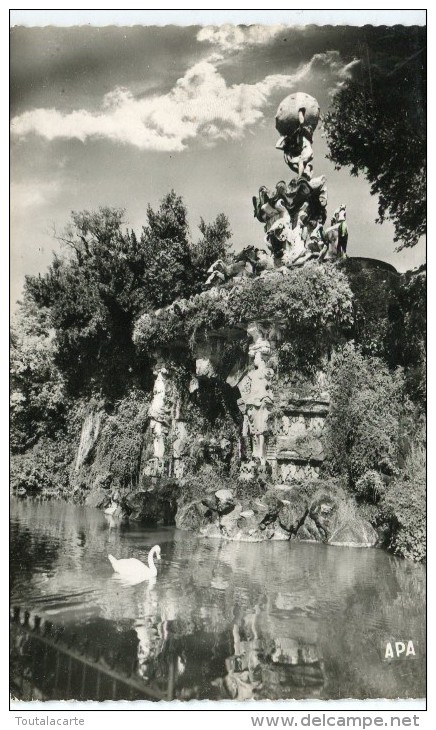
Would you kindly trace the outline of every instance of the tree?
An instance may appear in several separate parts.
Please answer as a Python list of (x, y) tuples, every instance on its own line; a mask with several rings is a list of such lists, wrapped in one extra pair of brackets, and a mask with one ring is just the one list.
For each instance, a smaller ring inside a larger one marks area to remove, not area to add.
[(32, 300), (27, 297), (20, 304), (12, 326), (12, 336), (10, 356), (11, 382), (10, 416), (11, 420), (11, 446), (13, 452), (23, 451), (31, 447), (42, 435), (51, 436), (63, 427), (68, 406), (68, 401), (65, 391), (65, 384), (61, 373), (55, 364), (56, 347), (54, 332), (50, 326), (49, 310), (45, 308), (37, 308)]
[[(143, 227), (140, 237), (125, 227), (123, 210), (103, 207), (96, 211), (73, 212), (70, 224), (59, 239), (67, 250), (68, 256), (55, 258), (47, 273), (36, 277), (26, 277), (26, 295), (39, 307), (47, 308), (51, 325), (56, 333), (55, 362), (65, 377), (71, 393), (75, 395), (99, 391), (113, 399), (119, 398), (132, 386), (148, 387), (149, 373), (146, 356), (138, 354), (132, 340), (134, 321), (142, 313), (166, 306), (176, 298), (189, 296), (196, 287), (186, 208), (181, 198), (172, 191), (163, 198), (158, 209), (147, 208), (147, 225)], [(226, 234), (225, 217), (218, 216), (217, 222), (208, 226), (202, 222), (206, 236), (217, 241)]]
[(208, 275), (207, 272), (210, 266), (219, 259), (224, 259), (228, 258), (232, 233), (228, 219), (224, 214), (219, 214), (211, 224), (206, 224), (202, 217), (200, 220), (199, 229), (203, 237), (192, 247), (192, 263), (195, 273), (195, 282), (199, 285), (205, 281)]
[(115, 393), (123, 387), (123, 381), (134, 359), (131, 333), (134, 315), (143, 302), (144, 296), (137, 296), (143, 286), (144, 255), (134, 233), (123, 231), (123, 210), (101, 208), (96, 212), (72, 212), (72, 221), (60, 239), (70, 252), (65, 258), (56, 257), (45, 276), (26, 277), (26, 291), (39, 307), (48, 307), (52, 326), (56, 333), (56, 363), (65, 375), (72, 393), (101, 388)]
[(329, 158), (336, 163), (336, 167), (351, 166), (351, 174), (356, 175), (362, 170), (371, 185), (371, 193), (379, 198), (379, 222), (391, 218), (395, 228), (395, 241), (400, 242), (399, 249), (415, 245), (426, 230), (426, 136), (425, 83), (422, 48), (417, 53), (415, 47), (415, 53), (392, 68), (383, 69), (378, 65), (365, 65), (361, 63), (351, 79), (344, 82), (333, 98), (333, 109), (324, 116), (324, 123), (329, 149)]
[(147, 308), (156, 308), (164, 306), (172, 302), (175, 298), (189, 296), (192, 284), (191, 250), (189, 240), (189, 229), (187, 221), (187, 211), (182, 199), (173, 190), (164, 197), (159, 208), (155, 213), (149, 204), (147, 211), (148, 226), (143, 227), (141, 237), (141, 244), (144, 254), (145, 265), (143, 272), (143, 282), (147, 295)]

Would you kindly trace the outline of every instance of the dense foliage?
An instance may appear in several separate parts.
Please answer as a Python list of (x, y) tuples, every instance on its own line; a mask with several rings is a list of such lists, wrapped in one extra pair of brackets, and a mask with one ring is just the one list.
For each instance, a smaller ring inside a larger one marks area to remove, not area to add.
[(407, 394), (421, 409), (425, 411), (426, 384), (426, 267), (403, 274), (399, 274), (384, 268), (377, 269), (361, 267), (350, 259), (344, 263), (353, 297), (353, 316), (352, 337), (364, 356), (380, 358), (392, 368), (403, 366)]
[(266, 278), (242, 279), (227, 286), (197, 295), (189, 301), (181, 301), (170, 307), (156, 313), (144, 314), (137, 322), (134, 333), (134, 341), (140, 350), (146, 352), (153, 347), (169, 347), (175, 342), (191, 344), (191, 348), (195, 348), (195, 341), (203, 337), (212, 330), (218, 330), (223, 327), (239, 327), (255, 318), (260, 321), (269, 320), (280, 324), (284, 344), (280, 349), (284, 362), (290, 367), (299, 365), (303, 367), (315, 366), (321, 356), (337, 338), (349, 332), (352, 324), (352, 296), (346, 276), (334, 268), (307, 265), (303, 268), (289, 271), (285, 277), (281, 272), (269, 274)]
[(227, 219), (222, 214), (211, 224), (200, 223), (202, 237), (196, 246), (190, 241), (186, 209), (181, 198), (172, 191), (162, 201), (158, 210), (147, 209), (147, 223), (139, 237), (132, 231), (125, 229), (123, 210), (102, 208), (95, 212), (72, 213), (72, 222), (60, 239), (70, 254), (62, 258), (56, 257), (46, 276), (26, 277), (26, 294), (37, 306), (48, 310), (50, 323), (55, 332), (56, 348), (55, 362), (63, 374), (73, 395), (100, 390), (110, 397), (118, 398), (132, 385), (147, 387), (146, 368), (143, 358), (138, 357), (132, 341), (133, 324), (139, 314), (168, 304), (175, 298), (190, 295), (198, 286), (194, 271), (202, 271), (215, 252), (221, 256), (230, 235)]
[(371, 185), (371, 193), (378, 196), (380, 222), (389, 217), (394, 222), (396, 239), (402, 247), (415, 245), (426, 230), (426, 176), (425, 41), (423, 37), (410, 51), (409, 59), (397, 64), (390, 62), (369, 64), (363, 61), (355, 67), (352, 77), (343, 82), (333, 98), (332, 110), (325, 115), (324, 122), (331, 158), (338, 167), (350, 166), (353, 176), (362, 171)]
[(143, 448), (143, 436), (149, 420), (148, 415), (149, 397), (142, 391), (133, 389), (113, 405), (105, 415), (101, 433), (99, 437), (90, 479), (87, 473), (85, 478), (88, 482), (92, 481), (106, 489), (133, 488), (138, 486)]
[(389, 546), (398, 555), (418, 561), (424, 561), (426, 557), (426, 466), (425, 433), (418, 428), (418, 433), (407, 457), (404, 468), (392, 482), (387, 490), (383, 505), (391, 523)]
[(396, 301), (390, 305), (390, 324), (385, 352), (386, 361), (392, 366), (399, 364), (404, 368), (407, 391), (410, 397), (424, 410), (426, 406), (426, 350), (427, 284), (425, 267), (415, 272), (408, 272), (402, 276), (396, 291)]
[(334, 355), (331, 363), (330, 388), (332, 402), (328, 420), (328, 439), (330, 462), (334, 473), (347, 473), (351, 488), (369, 469), (391, 474), (398, 457), (401, 418), (405, 410), (404, 397), (404, 381), (401, 369), (391, 372), (381, 359), (364, 357), (352, 344), (348, 344)]
[(424, 422), (419, 406), (413, 406), (407, 396), (403, 369), (390, 370), (382, 359), (366, 357), (350, 343), (334, 355), (331, 363), (330, 388), (332, 401), (326, 429), (327, 470), (339, 477), (345, 477), (350, 491), (362, 507), (362, 514), (376, 526), (386, 526), (388, 546), (399, 555), (417, 560), (425, 560), (425, 439)]
[(28, 296), (24, 301), (12, 324), (11, 353), (10, 363), (11, 369), (11, 446), (14, 451), (25, 451), (34, 445), (42, 436), (51, 436), (64, 427), (69, 404), (62, 374), (54, 362), (59, 350), (50, 323), (50, 311), (44, 307), (38, 308)]

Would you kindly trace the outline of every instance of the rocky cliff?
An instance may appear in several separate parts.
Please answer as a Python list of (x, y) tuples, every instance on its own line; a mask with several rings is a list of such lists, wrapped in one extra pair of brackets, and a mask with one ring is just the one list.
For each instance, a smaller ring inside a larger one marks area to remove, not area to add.
[[(171, 524), (209, 536), (233, 540), (300, 539), (339, 545), (368, 546), (375, 545), (379, 536), (367, 520), (362, 518), (346, 490), (325, 475), (325, 423), (330, 409), (329, 362), (336, 346), (340, 347), (348, 333), (352, 297), (344, 267), (309, 265), (303, 270), (265, 275), (257, 293), (257, 309), (249, 320), (245, 301), (250, 285), (241, 283), (208, 291), (193, 299), (143, 317), (138, 323), (135, 334), (138, 347), (149, 347), (153, 340), (157, 349), (147, 352), (153, 359), (154, 386), (146, 412), (141, 440), (139, 478), (135, 487), (114, 488), (109, 475), (106, 485), (100, 478), (86, 498), (88, 503), (104, 508), (113, 519), (136, 519), (152, 525)], [(97, 454), (102, 415), (94, 410), (84, 418), (75, 467), (76, 471), (84, 468)], [(395, 277), (395, 273), (379, 262), (346, 264), (350, 270), (371, 270), (374, 276)], [(285, 301), (286, 292), (298, 286), (300, 302), (296, 313), (296, 301)], [(199, 326), (199, 313), (206, 309), (210, 327)]]

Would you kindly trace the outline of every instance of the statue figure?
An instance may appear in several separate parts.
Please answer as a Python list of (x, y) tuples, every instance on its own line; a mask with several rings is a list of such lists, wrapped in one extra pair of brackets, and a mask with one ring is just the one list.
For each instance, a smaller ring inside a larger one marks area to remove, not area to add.
[(238, 404), (244, 416), (243, 425), (243, 437), (250, 437), (252, 444), (252, 452), (253, 458), (266, 459), (266, 436), (270, 431), (269, 418), (273, 403), (273, 397), (271, 387), (271, 382), (274, 377), (274, 371), (267, 364), (271, 354), (271, 343), (265, 339), (256, 324), (250, 324), (246, 331), (254, 342), (249, 346), (248, 355), (251, 369), (246, 373), (238, 384), (241, 395)]
[(290, 215), (281, 198), (275, 204), (274, 209), (275, 213), (266, 224), (266, 231), (265, 241), (272, 254), (275, 264), (282, 265), (282, 259), (286, 250), (293, 246), (295, 242), (295, 235), (292, 228), (292, 224)]
[(341, 205), (334, 213), (330, 223), (330, 226), (324, 229), (324, 248), (319, 258), (320, 261), (330, 261), (346, 257), (346, 251), (348, 239), (348, 228), (346, 222), (346, 205)]
[(303, 247), (298, 251), (296, 256), (292, 259), (291, 264), (293, 266), (301, 266), (310, 260), (318, 257), (322, 253), (324, 242), (324, 234), (321, 223), (316, 221), (307, 220), (307, 216), (304, 218), (305, 222), (302, 233)]
[(319, 103), (308, 94), (298, 92), (287, 97), (280, 103), (276, 116), (276, 127), (281, 135), (276, 147), (283, 150), (286, 164), (299, 176), (288, 183), (280, 179), (273, 191), (262, 185), (257, 196), (253, 197), (254, 216), (264, 224), (266, 244), (271, 253), (275, 267), (301, 266), (311, 259), (316, 259), (320, 262), (346, 256), (348, 236), (345, 205), (336, 211), (329, 228), (323, 228), (327, 218), (327, 181), (324, 175), (313, 177), (313, 159), (312, 140), (320, 115)]
[(326, 230), (326, 233), (334, 233), (337, 245), (337, 258), (346, 258), (347, 245), (348, 241), (348, 227), (346, 221), (346, 205), (342, 205), (335, 211), (331, 222), (331, 226)]
[(313, 158), (313, 152), (312, 145), (314, 132), (319, 120), (320, 110), (318, 103), (313, 97), (302, 92), (297, 92), (286, 97), (279, 106), (276, 116), (276, 127), (281, 136), (275, 147), (283, 151), (286, 164), (301, 177)]
[(207, 273), (209, 274), (204, 286), (208, 288), (225, 282), (232, 278), (246, 276), (251, 277), (256, 275), (257, 264), (256, 257), (256, 249), (252, 246), (244, 248), (242, 251), (234, 256), (232, 261), (228, 262), (219, 259), (212, 264)]
[(274, 261), (270, 253), (263, 249), (256, 249), (257, 270), (260, 277), (264, 275), (268, 272), (274, 269)]
[(206, 289), (226, 282), (233, 278), (250, 277), (256, 276), (269, 269), (273, 268), (271, 257), (264, 249), (259, 249), (252, 246), (247, 246), (239, 254), (235, 255), (233, 259), (230, 263), (219, 259), (212, 264), (208, 271), (209, 276), (204, 285)]
[[(169, 393), (170, 385), (168, 381), (168, 370), (163, 366), (158, 366), (153, 372), (155, 376), (155, 381), (153, 389), (153, 397), (149, 408), (150, 426), (150, 430), (153, 436), (153, 462), (159, 469), (159, 473), (163, 468), (163, 462), (165, 454), (166, 439), (170, 430), (172, 401), (169, 397)], [(152, 469), (154, 465), (149, 465)]]
[(276, 144), (276, 148), (283, 151), (285, 161), (289, 168), (298, 174), (299, 178), (303, 174), (307, 165), (313, 160), (313, 149), (312, 149), (313, 135), (310, 126), (304, 126), (304, 112), (302, 109), (299, 114), (301, 121), (300, 125), (292, 136), (282, 136)]
[(276, 266), (290, 265), (296, 257), (301, 258), (305, 252), (304, 237), (303, 232), (305, 228), (304, 221), (315, 221), (312, 226), (313, 229), (318, 223), (322, 226), (326, 218), (327, 193), (325, 176), (310, 179), (310, 168), (298, 181), (292, 180), (288, 186), (283, 180), (277, 183), (275, 191), (271, 193), (264, 185), (259, 191), (259, 198), (252, 198), (256, 217), (265, 223), (266, 236), (265, 241), (273, 256)]

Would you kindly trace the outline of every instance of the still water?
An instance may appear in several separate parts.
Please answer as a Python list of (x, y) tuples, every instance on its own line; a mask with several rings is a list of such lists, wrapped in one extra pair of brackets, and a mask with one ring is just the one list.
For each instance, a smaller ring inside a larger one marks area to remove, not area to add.
[[(176, 697), (182, 699), (376, 698), (425, 697), (425, 569), (379, 550), (342, 548), (294, 542), (235, 543), (206, 539), (173, 528), (151, 529), (117, 523), (97, 510), (58, 502), (11, 501), (11, 568), (12, 602), (90, 638), (105, 651), (116, 651), (126, 668), (134, 666), (138, 676), (148, 682), (164, 670), (169, 650), (176, 659)], [(121, 558), (135, 557), (146, 561), (148, 550), (157, 542), (163, 551), (156, 581), (127, 587), (116, 580), (106, 554)], [(415, 654), (391, 662), (384, 659), (386, 642), (412, 640)]]

